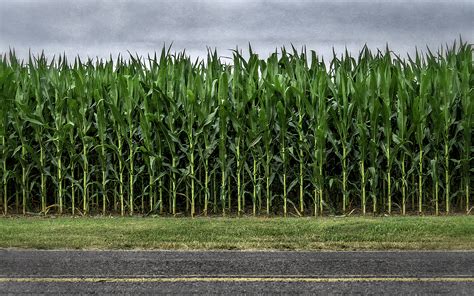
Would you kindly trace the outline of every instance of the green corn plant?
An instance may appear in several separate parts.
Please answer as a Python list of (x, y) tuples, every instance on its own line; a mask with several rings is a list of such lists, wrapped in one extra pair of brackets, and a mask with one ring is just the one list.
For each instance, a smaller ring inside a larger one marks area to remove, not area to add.
[[(433, 184), (434, 195), (435, 205), (435, 214), (439, 216), (439, 159), (439, 152), (435, 150), (437, 149), (440, 143), (439, 142), (439, 137), (435, 136), (432, 143), (431, 142), (431, 146), (434, 146), (435, 151), (434, 154), (434, 158), (430, 160), (430, 166), (431, 170), (428, 172), (430, 172)], [(436, 124), (434, 119), (432, 128), (436, 132), (440, 131), (440, 125), (438, 120)], [(432, 112), (433, 115), (436, 112)]]
[[(166, 131), (168, 140), (171, 157), (171, 164), (170, 169), (172, 173), (170, 177), (172, 197), (172, 214), (177, 215), (177, 196), (181, 194), (178, 190), (178, 186), (183, 180), (187, 179), (189, 174), (187, 170), (179, 168), (181, 159), (186, 156), (179, 152), (183, 149), (183, 143), (180, 138), (180, 134), (183, 132), (186, 122), (180, 119), (180, 114), (183, 114), (182, 105), (182, 99), (183, 93), (179, 82), (182, 81), (183, 65), (184, 65), (182, 61), (183, 55), (179, 54), (175, 59), (174, 63), (178, 64), (172, 71), (171, 81), (168, 86), (167, 93), (168, 107), (167, 116), (167, 127)], [(188, 201), (186, 198), (186, 205), (189, 206)], [(187, 187), (185, 191), (189, 191)], [(187, 198), (188, 194), (185, 195)]]
[[(288, 105), (289, 105), (290, 96), (292, 96), (290, 88), (286, 84), (285, 78), (282, 74), (278, 74), (276, 54), (274, 59), (269, 62), (269, 68), (273, 72), (269, 72), (271, 80), (269, 81), (268, 86), (271, 87), (272, 91), (271, 95), (276, 102), (276, 121), (275, 130), (279, 138), (279, 154), (275, 159), (281, 163), (281, 171), (280, 179), (283, 187), (282, 191), (283, 207), (283, 214), (285, 218), (287, 215), (288, 193), (287, 179), (288, 151), (287, 138), (289, 115)], [(286, 52), (281, 55), (285, 56)]]
[(90, 173), (89, 154), (90, 150), (93, 146), (93, 138), (88, 134), (92, 126), (92, 121), (90, 117), (92, 101), (90, 96), (87, 92), (87, 85), (84, 76), (86, 69), (80, 67), (74, 72), (77, 82), (81, 81), (81, 84), (76, 85), (76, 95), (78, 99), (78, 104), (77, 113), (73, 115), (75, 119), (78, 133), (82, 146), (82, 209), (85, 215), (89, 212), (89, 197)]
[(392, 182), (391, 173), (393, 160), (392, 143), (392, 136), (393, 138), (391, 121), (392, 115), (392, 101), (394, 100), (391, 89), (392, 87), (391, 59), (389, 51), (387, 47), (386, 53), (383, 58), (383, 62), (377, 74), (378, 78), (378, 87), (382, 101), (381, 108), (382, 121), (385, 141), (382, 142), (382, 146), (385, 156), (387, 173), (386, 171), (387, 191), (387, 208), (388, 214), (391, 214), (392, 202)]
[[(16, 110), (14, 119), (12, 124), (15, 130), (17, 136), (19, 140), (20, 145), (16, 147), (14, 151), (12, 156), (15, 156), (16, 154), (20, 154), (18, 161), (21, 166), (21, 181), (20, 185), (22, 194), (22, 210), (23, 214), (26, 214), (28, 195), (29, 190), (28, 189), (29, 178), (28, 174), (29, 170), (27, 155), (28, 151), (30, 147), (26, 138), (27, 123), (24, 119), (25, 112), (28, 115), (27, 104), (27, 100), (28, 94), (25, 90), (25, 81), (23, 84), (23, 88), (19, 81), (17, 84), (17, 90), (14, 101)], [(16, 203), (18, 209), (18, 200)]]
[(195, 109), (197, 108), (196, 103), (196, 96), (192, 90), (188, 89), (187, 94), (184, 100), (184, 110), (187, 117), (185, 129), (187, 137), (188, 144), (187, 151), (187, 156), (189, 164), (189, 175), (191, 186), (191, 217), (194, 217), (196, 213), (196, 207), (195, 203), (196, 190), (195, 185), (196, 175), (195, 171), (196, 167), (196, 149), (198, 137), (197, 138), (195, 129), (196, 125), (196, 113)]
[(145, 157), (145, 165), (146, 163), (149, 178), (147, 186), (148, 192), (148, 199), (149, 212), (153, 211), (154, 207), (154, 202), (156, 201), (155, 190), (155, 185), (156, 157), (154, 155), (153, 143), (151, 129), (152, 123), (150, 118), (149, 113), (148, 107), (144, 107), (146, 108), (140, 112), (140, 127), (141, 131), (143, 146), (141, 147), (141, 151)]
[(216, 120), (218, 109), (216, 106), (216, 100), (210, 100), (206, 99), (208, 95), (211, 97), (215, 97), (216, 83), (208, 84), (204, 84), (202, 76), (198, 76), (195, 82), (195, 86), (198, 99), (198, 105), (201, 107), (197, 109), (199, 125), (199, 132), (200, 136), (197, 142), (201, 141), (201, 145), (198, 146), (199, 157), (204, 170), (204, 180), (203, 184), (204, 190), (204, 207), (203, 211), (205, 216), (207, 216), (209, 211), (209, 204), (211, 197), (210, 185), (212, 168), (209, 160), (217, 146), (217, 134), (218, 128)]
[[(75, 168), (74, 162), (72, 160), (82, 160), (81, 164), (85, 167), (84, 155), (77, 153), (76, 145), (77, 138), (80, 138), (79, 133), (77, 130), (79, 127), (79, 122), (78, 118), (79, 110), (79, 106), (76, 100), (68, 99), (67, 104), (67, 114), (68, 122), (75, 128), (70, 130), (69, 137), (70, 143), (69, 147), (69, 151), (71, 156), (71, 176), (75, 176), (74, 172)], [(58, 150), (56, 155), (57, 163), (57, 173), (58, 193), (58, 197), (62, 199), (64, 194), (63, 189), (64, 170), (62, 150)], [(75, 189), (80, 188), (84, 189), (79, 182), (73, 182), (71, 186), (71, 199), (75, 198)], [(75, 199), (72, 203), (72, 212), (74, 216), (75, 210)], [(81, 207), (83, 211), (86, 206), (87, 199), (86, 198), (84, 203), (83, 201), (83, 206)], [(83, 179), (86, 175), (87, 171), (88, 170), (83, 168)], [(79, 158), (73, 157), (77, 154)]]
[(370, 193), (372, 201), (372, 209), (373, 213), (376, 213), (378, 209), (378, 198), (379, 190), (378, 192), (379, 176), (376, 170), (380, 167), (379, 156), (379, 146), (380, 136), (379, 131), (380, 113), (381, 104), (378, 99), (377, 88), (377, 81), (375, 72), (372, 72), (368, 83), (369, 87), (368, 109), (369, 113), (369, 132), (370, 138), (368, 147), (370, 165), (368, 169), (370, 177), (369, 177), (368, 181), (371, 186), (371, 190)]
[(96, 109), (97, 111), (95, 115), (96, 127), (98, 133), (99, 143), (98, 148), (100, 150), (99, 157), (101, 163), (102, 171), (101, 181), (102, 201), (102, 214), (105, 215), (107, 207), (107, 178), (108, 164), (106, 148), (107, 142), (107, 122), (106, 118), (108, 117), (107, 111), (105, 108), (105, 100), (96, 88), (94, 97), (96, 101)]
[(251, 166), (247, 166), (252, 184), (252, 214), (256, 217), (257, 211), (261, 209), (261, 196), (260, 194), (261, 180), (258, 174), (260, 167), (260, 163), (262, 159), (262, 153), (260, 144), (262, 140), (262, 131), (258, 123), (258, 112), (254, 106), (249, 112), (248, 117), (248, 121), (247, 140), (246, 147), (248, 151), (246, 153), (250, 155), (252, 160)]
[(119, 87), (117, 84), (113, 84), (110, 93), (110, 100), (108, 105), (111, 111), (112, 115), (111, 119), (113, 128), (115, 132), (116, 143), (110, 146), (115, 152), (119, 167), (118, 170), (119, 198), (120, 200), (120, 211), (122, 217), (125, 213), (124, 188), (124, 177), (125, 161), (123, 157), (124, 136), (123, 135), (125, 127), (125, 122), (122, 113), (123, 103), (120, 99), (119, 94)]
[[(68, 123), (70, 127), (66, 135), (66, 139), (70, 142), (62, 142), (66, 144), (70, 162), (68, 170), (69, 170), (70, 180), (70, 186), (71, 208), (71, 214), (74, 216), (76, 212), (76, 189), (79, 188), (79, 183), (76, 177), (76, 167), (75, 163), (79, 161), (79, 156), (81, 156), (77, 153), (76, 144), (75, 146), (76, 140), (76, 132), (73, 124), (69, 121)], [(58, 187), (58, 195), (62, 193), (62, 174), (61, 175), (61, 180), (58, 179), (57, 181), (60, 186), (61, 192)], [(62, 166), (58, 165), (58, 173), (60, 168), (62, 172)], [(60, 153), (57, 157), (63, 157)]]
[(178, 178), (178, 165), (180, 157), (178, 153), (177, 148), (179, 144), (179, 131), (175, 125), (173, 116), (176, 116), (178, 113), (177, 107), (174, 101), (166, 95), (167, 94), (162, 93), (163, 97), (163, 101), (167, 101), (166, 102), (165, 112), (167, 113), (166, 119), (165, 117), (163, 128), (167, 145), (168, 150), (171, 159), (171, 163), (167, 163), (165, 164), (169, 169), (171, 173), (169, 177), (170, 186), (171, 204), (170, 208), (173, 215), (176, 215), (177, 188)]
[[(304, 153), (303, 151), (305, 143), (303, 137), (303, 119), (305, 115), (303, 109), (302, 97), (304, 92), (304, 85), (298, 85), (294, 80), (296, 76), (295, 72), (292, 68), (292, 56), (286, 52), (285, 48), (283, 48), (278, 70), (282, 74), (277, 74), (271, 86), (275, 91), (274, 95), (278, 101), (276, 107), (277, 114), (276, 131), (279, 135), (280, 145), (280, 153), (278, 161), (281, 163), (282, 174), (280, 178), (283, 188), (282, 197), (283, 195), (283, 209), (284, 217), (286, 217), (288, 212), (288, 202), (293, 206), (298, 215), (302, 215), (304, 211), (303, 193), (301, 189), (304, 184), (304, 175), (303, 177), (304, 168), (303, 164), (304, 158)], [(300, 187), (300, 211), (289, 198), (289, 194), (294, 186), (299, 183)], [(299, 171), (293, 181), (289, 178), (288, 166), (293, 157), (298, 163), (299, 167)], [(297, 75), (301, 75), (302, 70), (295, 68), (299, 73)], [(296, 129), (296, 135), (292, 131)]]
[[(457, 60), (458, 66), (458, 75), (461, 99), (462, 117), (460, 125), (463, 131), (461, 148), (462, 154), (462, 179), (465, 197), (465, 209), (468, 214), (471, 210), (470, 205), (470, 193), (471, 195), (470, 185), (472, 178), (472, 124), (474, 115), (474, 108), (473, 99), (474, 95), (473, 80), (473, 65), (472, 44), (462, 43), (462, 39), (460, 42), (461, 43)], [(448, 172), (448, 163), (446, 160), (446, 172)], [(448, 173), (446, 173), (448, 184)]]
[(283, 214), (285, 218), (287, 215), (287, 149), (286, 142), (287, 120), (286, 113), (287, 113), (286, 109), (282, 101), (278, 101), (276, 106), (277, 116), (277, 120), (279, 124), (279, 128), (278, 128), (280, 136), (280, 155), (282, 167), (282, 176), (281, 176), (283, 187), (282, 198), (283, 196)]
[(259, 62), (258, 55), (253, 53), (251, 48), (249, 45), (249, 50), (250, 56), (247, 63), (241, 55), (238, 56), (242, 59), (244, 75), (247, 79), (243, 82), (244, 94), (246, 102), (251, 106), (243, 120), (245, 122), (246, 130), (246, 135), (244, 143), (245, 153), (250, 160), (251, 158), (251, 164), (246, 163), (244, 166), (250, 178), (250, 181), (252, 185), (252, 213), (255, 217), (257, 215), (257, 211), (261, 211), (262, 204), (261, 195), (261, 183), (260, 170), (263, 153), (262, 150), (262, 133), (263, 131), (259, 122), (259, 97), (260, 99), (258, 86), (259, 78), (258, 70), (259, 66)]
[(144, 154), (145, 158), (144, 159), (147, 169), (149, 178), (147, 187), (148, 191), (148, 199), (149, 213), (155, 210), (158, 205), (160, 208), (160, 215), (162, 212), (162, 187), (158, 185), (160, 194), (160, 200), (157, 205), (156, 191), (155, 187), (157, 179), (161, 182), (161, 176), (157, 176), (156, 174), (161, 167), (162, 162), (161, 143), (159, 140), (159, 130), (158, 130), (160, 118), (160, 114), (156, 109), (156, 97), (154, 96), (154, 92), (152, 88), (148, 88), (148, 90), (140, 111), (140, 130), (142, 146), (140, 151)]
[(123, 107), (126, 124), (126, 128), (128, 132), (126, 139), (128, 145), (129, 153), (128, 157), (129, 185), (129, 212), (132, 216), (134, 212), (134, 183), (135, 181), (134, 176), (135, 172), (134, 168), (135, 160), (135, 155), (137, 147), (134, 143), (134, 137), (136, 133), (136, 127), (134, 119), (135, 110), (138, 104), (137, 103), (139, 96), (137, 89), (137, 82), (136, 77), (132, 77), (128, 76), (126, 79), (121, 81), (121, 88), (123, 89), (124, 101)]
[(272, 101), (269, 95), (265, 93), (264, 97), (261, 101), (262, 105), (259, 110), (259, 128), (263, 130), (262, 136), (263, 140), (264, 150), (264, 157), (265, 159), (264, 164), (265, 186), (266, 210), (266, 214), (269, 215), (272, 201), (271, 184), (273, 180), (275, 174), (272, 169), (273, 150), (273, 146), (272, 144), (273, 140), (272, 131), (268, 127), (273, 125), (275, 114)]
[[(48, 96), (48, 90), (41, 86), (40, 79), (40, 73), (47, 71), (46, 59), (42, 56), (34, 62), (30, 55), (28, 66), (28, 70), (32, 79), (30, 81), (32, 92), (35, 98), (34, 105), (24, 109), (24, 119), (29, 122), (33, 128), (36, 141), (39, 147), (39, 159), (35, 158), (39, 162), (40, 178), (40, 190), (41, 210), (44, 214), (46, 210), (46, 184), (45, 161), (45, 130), (46, 122), (43, 115), (46, 101), (45, 100), (45, 95)], [(62, 203), (60, 203), (59, 213), (62, 214)]]
[[(154, 124), (155, 122), (156, 131), (154, 134), (154, 140), (155, 146), (154, 150), (155, 155), (156, 171), (161, 172), (152, 182), (158, 182), (158, 194), (159, 196), (158, 201), (159, 213), (162, 214), (164, 213), (164, 207), (163, 190), (164, 188), (163, 181), (165, 174), (163, 171), (163, 165), (164, 159), (163, 150), (164, 142), (161, 137), (162, 131), (163, 111), (162, 113), (161, 107), (156, 106), (158, 111), (154, 113), (153, 120)], [(155, 178), (155, 169), (152, 174)], [(156, 199), (153, 203), (156, 205)], [(151, 167), (150, 165), (150, 169), (154, 169)], [(150, 159), (153, 160), (153, 158)], [(152, 191), (152, 189), (149, 190)]]
[(219, 116), (222, 109), (220, 105), (218, 96), (219, 92), (218, 84), (221, 78), (222, 65), (217, 55), (217, 51), (208, 50), (206, 63), (206, 67), (203, 71), (205, 88), (205, 94), (209, 105), (214, 107), (216, 114), (214, 122), (208, 127), (211, 129), (208, 134), (209, 138), (209, 142), (205, 145), (211, 149), (207, 149), (208, 155), (212, 155), (213, 151), (217, 148), (217, 161), (211, 161), (207, 160), (207, 165), (212, 178), (212, 190), (212, 203), (213, 213), (218, 214), (218, 202), (221, 196), (218, 188), (221, 188), (220, 181), (217, 177), (218, 172), (221, 168), (221, 152), (222, 150), (220, 146), (221, 141), (220, 128), (221, 121)]
[(418, 209), (419, 213), (423, 213), (423, 160), (424, 156), (423, 149), (423, 144), (426, 133), (428, 128), (427, 123), (427, 119), (429, 115), (430, 111), (429, 106), (427, 103), (428, 97), (430, 96), (431, 86), (431, 71), (423, 69), (419, 74), (420, 82), (419, 80), (420, 87), (419, 96), (415, 98), (413, 105), (413, 121), (415, 125), (415, 137), (418, 144), (419, 154), (418, 173), (419, 181), (418, 179), (419, 193), (419, 202), (418, 200), (419, 207)]
[[(442, 99), (442, 103), (440, 107), (442, 114), (443, 135), (444, 151), (445, 187), (445, 210), (448, 215), (450, 211), (451, 196), (450, 183), (450, 165), (451, 150), (455, 143), (454, 139), (450, 139), (450, 131), (455, 123), (456, 114), (452, 111), (455, 104), (456, 97), (458, 93), (455, 89), (459, 87), (459, 81), (454, 70), (446, 64), (442, 63), (442, 71), (438, 75), (442, 76), (442, 83), (440, 87), (443, 91)], [(469, 200), (467, 199), (467, 205)]]
[(242, 171), (244, 167), (244, 154), (241, 149), (241, 148), (245, 131), (245, 122), (244, 117), (246, 116), (245, 109), (248, 98), (243, 93), (243, 81), (242, 57), (236, 49), (233, 54), (233, 63), (231, 85), (231, 92), (232, 94), (229, 99), (231, 104), (230, 108), (233, 111), (228, 113), (231, 125), (235, 133), (234, 140), (231, 144), (230, 147), (234, 153), (234, 157), (236, 164), (236, 169), (235, 173), (237, 181), (237, 215), (240, 216), (243, 210), (243, 195)]
[[(271, 210), (273, 197), (272, 194), (271, 186), (276, 173), (272, 165), (272, 161), (275, 155), (273, 141), (274, 140), (272, 128), (275, 124), (276, 118), (275, 103), (273, 92), (267, 86), (267, 82), (264, 80), (259, 83), (259, 88), (262, 88), (259, 110), (259, 127), (263, 130), (262, 139), (263, 137), (264, 155), (265, 160), (264, 163), (265, 193), (266, 205), (266, 214), (269, 215)], [(276, 73), (275, 65), (277, 64), (276, 59), (276, 53), (269, 57), (268, 62), (260, 61), (260, 66), (262, 73), (262, 80), (267, 77), (272, 78), (272, 73)]]
[(368, 114), (370, 114), (368, 111), (368, 89), (366, 79), (366, 73), (359, 71), (356, 77), (356, 81), (354, 85), (354, 99), (356, 106), (356, 117), (355, 119), (357, 128), (357, 132), (359, 160), (359, 168), (361, 180), (361, 206), (363, 215), (365, 215), (367, 210), (366, 203), (367, 198), (366, 195), (366, 185), (367, 181), (366, 174), (366, 160), (368, 152)]
[[(350, 151), (351, 139), (350, 132), (352, 124), (352, 119), (354, 107), (354, 103), (350, 101), (349, 96), (353, 88), (351, 81), (348, 77), (349, 73), (347, 67), (349, 67), (352, 59), (346, 55), (346, 60), (341, 62), (334, 61), (341, 64), (335, 66), (335, 85), (331, 90), (333, 93), (332, 107), (331, 107), (333, 122), (336, 131), (339, 138), (337, 142), (333, 138), (332, 142), (335, 147), (335, 152), (341, 162), (342, 170), (342, 194), (343, 192), (342, 209), (343, 213), (346, 213), (346, 208), (349, 202), (348, 176), (349, 172), (348, 161), (348, 156)], [(342, 154), (337, 150), (342, 149)]]
[(405, 76), (403, 69), (406, 65), (401, 61), (396, 67), (397, 74), (398, 79), (396, 107), (397, 121), (396, 130), (393, 134), (393, 140), (396, 146), (396, 155), (400, 155), (399, 161), (397, 162), (401, 173), (401, 190), (402, 197), (401, 206), (402, 215), (406, 215), (407, 185), (407, 175), (406, 162), (407, 154), (409, 157), (409, 149), (408, 147), (410, 135), (410, 129), (408, 128), (409, 106), (409, 92), (410, 94), (409, 86), (410, 84), (409, 77)]
[[(52, 72), (52, 89), (55, 91), (50, 95), (47, 93), (44, 94), (48, 103), (48, 112), (51, 116), (52, 123), (51, 125), (52, 131), (51, 135), (55, 150), (53, 162), (56, 166), (55, 186), (57, 186), (57, 198), (59, 205), (59, 213), (63, 211), (64, 201), (64, 180), (66, 176), (64, 162), (63, 164), (64, 148), (67, 147), (71, 151), (75, 143), (75, 139), (74, 121), (70, 115), (77, 111), (77, 102), (67, 101), (73, 92), (73, 88), (68, 82), (69, 73), (65, 72), (61, 77), (58, 72)], [(74, 187), (72, 184), (71, 189), (71, 202), (72, 214), (75, 215), (75, 196)], [(74, 167), (72, 159), (76, 157), (75, 148), (70, 155), (70, 159), (71, 173), (73, 174)], [(72, 176), (71, 183), (75, 182), (74, 176)], [(71, 107), (71, 112), (65, 111)], [(67, 144), (69, 138), (70, 145)]]
[[(295, 107), (295, 116), (298, 116), (292, 121), (297, 122), (296, 127), (298, 138), (296, 152), (294, 158), (297, 159), (299, 166), (298, 178), (299, 190), (299, 211), (301, 215), (304, 213), (304, 192), (305, 186), (304, 182), (305, 176), (305, 166), (306, 158), (305, 151), (308, 150), (307, 146), (306, 133), (304, 125), (304, 122), (307, 121), (306, 116), (306, 112), (304, 100), (305, 100), (305, 93), (308, 88), (307, 63), (306, 58), (306, 53), (298, 54), (297, 50), (293, 47), (292, 61), (294, 64), (294, 74), (288, 71), (288, 75), (293, 78), (291, 89), (294, 96), (296, 96)], [(293, 67), (288, 62), (287, 69), (291, 69)]]
[[(450, 97), (454, 96), (453, 95), (449, 85), (450, 83), (452, 88), (452, 81), (448, 81), (446, 65), (441, 64), (439, 68), (438, 67), (434, 56), (430, 55), (429, 58), (429, 63), (430, 67), (435, 67), (435, 74), (433, 83), (438, 86), (435, 90), (433, 97), (430, 101), (432, 111), (430, 115), (431, 119), (432, 135), (431, 145), (434, 156), (431, 160), (431, 174), (433, 182), (435, 199), (435, 212), (437, 216), (439, 213), (439, 165), (441, 151), (444, 150), (445, 158), (449, 158), (449, 139), (447, 138), (447, 134), (454, 118), (451, 113), (451, 107), (452, 103)], [(449, 212), (449, 198), (446, 196), (446, 211)], [(447, 185), (445, 189), (447, 194), (449, 191), (448, 181), (445, 185)], [(449, 171), (446, 180), (447, 182), (449, 179)], [(444, 147), (440, 149), (442, 142)], [(449, 162), (447, 162), (447, 168), (449, 168)]]
[(0, 55), (0, 89), (2, 90), (0, 93), (0, 101), (2, 102), (0, 105), (0, 128), (1, 150), (2, 187), (1, 191), (3, 206), (3, 211), (4, 215), (8, 215), (8, 182), (10, 174), (7, 168), (7, 160), (11, 153), (9, 140), (9, 134), (8, 134), (11, 121), (10, 115), (10, 111), (13, 107), (12, 104), (15, 91), (15, 85), (13, 81), (15, 74), (14, 67), (17, 67), (17, 62), (16, 58), (12, 52), (10, 52), (10, 64), (7, 59), (7, 55)]
[(324, 166), (326, 158), (326, 146), (327, 136), (329, 131), (328, 122), (327, 95), (329, 88), (328, 86), (331, 82), (324, 68), (324, 60), (319, 65), (315, 54), (313, 51), (313, 63), (315, 70), (315, 75), (310, 86), (311, 100), (310, 104), (307, 109), (310, 119), (310, 123), (313, 136), (313, 153), (309, 153), (312, 157), (312, 164), (313, 168), (312, 173), (312, 180), (314, 188), (314, 215), (323, 214), (323, 194), (325, 181), (324, 174)]
[(222, 215), (225, 216), (226, 185), (227, 175), (227, 151), (226, 147), (227, 141), (227, 130), (228, 114), (227, 110), (228, 90), (228, 72), (223, 72), (219, 78), (218, 87), (218, 93), (217, 97), (219, 108), (218, 114), (219, 124), (219, 162), (221, 174), (220, 198), (222, 205)]
[[(176, 137), (175, 130), (173, 123), (170, 119), (169, 115), (173, 116), (175, 108), (171, 100), (168, 96), (169, 73), (170, 69), (171, 59), (169, 54), (170, 48), (166, 51), (164, 46), (160, 56), (159, 63), (157, 63), (157, 58), (154, 59), (152, 68), (156, 75), (153, 80), (157, 81), (153, 85), (153, 102), (155, 102), (158, 112), (155, 113), (155, 121), (156, 125), (159, 129), (161, 137), (157, 138), (158, 145), (158, 153), (160, 161), (160, 168), (162, 169), (167, 166), (169, 167), (169, 161), (166, 163), (166, 148), (172, 148), (169, 152), (171, 155), (173, 165), (171, 167), (173, 179), (171, 178), (164, 173), (160, 176), (158, 182), (159, 192), (160, 214), (163, 214), (164, 210), (163, 192), (164, 188), (164, 181), (167, 176), (170, 181), (170, 185), (175, 179), (174, 176), (176, 162), (174, 145)], [(176, 200), (176, 190), (170, 190), (169, 192), (172, 197), (169, 201)], [(169, 210), (175, 209), (176, 208), (170, 205)]]

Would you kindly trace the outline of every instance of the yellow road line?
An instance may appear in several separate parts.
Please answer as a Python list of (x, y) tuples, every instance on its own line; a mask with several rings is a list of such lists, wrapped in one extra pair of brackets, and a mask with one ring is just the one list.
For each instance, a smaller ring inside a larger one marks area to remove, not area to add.
[[(472, 274), (458, 274), (454, 275), (444, 274), (440, 274), (436, 276), (429, 276), (417, 275), (409, 276), (402, 274), (345, 274), (341, 275), (335, 274), (329, 274), (325, 275), (321, 274), (283, 274), (279, 275), (275, 274), (199, 274), (194, 274), (128, 274), (107, 276), (94, 274), (82, 274), (79, 276), (76, 274), (64, 274), (47, 277), (48, 278), (471, 278)], [(0, 279), (5, 278), (41, 278), (41, 276), (29, 275), (10, 276), (7, 274), (0, 274)]]
[(139, 278), (131, 277), (127, 278), (113, 277), (69, 277), (65, 278), (55, 277), (4, 277), (0, 279), (0, 283), (103, 283), (158, 283), (191, 282), (294, 282), (327, 283), (350, 282), (474, 282), (474, 277), (417, 277), (413, 278), (409, 277), (334, 277), (330, 278), (324, 277), (147, 277)]

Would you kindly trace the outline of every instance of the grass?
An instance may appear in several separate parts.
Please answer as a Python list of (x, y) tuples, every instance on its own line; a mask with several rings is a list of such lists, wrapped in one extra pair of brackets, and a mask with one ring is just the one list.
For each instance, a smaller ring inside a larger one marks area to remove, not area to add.
[(64, 217), (58, 218), (20, 217), (16, 216), (0, 218), (0, 248), (67, 249), (138, 249), (223, 250), (235, 249), (242, 250), (472, 250), (474, 246), (474, 218), (470, 216), (426, 217), (383, 217), (373, 218), (357, 217), (335, 218), (217, 218), (187, 218), (95, 217), (82, 218)]

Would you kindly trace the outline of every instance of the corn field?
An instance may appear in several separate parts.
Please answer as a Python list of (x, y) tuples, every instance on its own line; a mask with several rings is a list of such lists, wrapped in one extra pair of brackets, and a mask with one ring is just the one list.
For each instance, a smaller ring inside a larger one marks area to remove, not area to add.
[(454, 212), (470, 212), (472, 204), (472, 132), (474, 79), (472, 45), (461, 42), (434, 52), (416, 53), (413, 57), (401, 58), (388, 49), (374, 53), (365, 46), (355, 58), (347, 52), (326, 62), (313, 51), (284, 49), (263, 60), (249, 48), (248, 58), (236, 49), (228, 60), (220, 58), (216, 51), (209, 51), (207, 58), (193, 60), (183, 52), (171, 53), (169, 47), (146, 58), (135, 56), (106, 60), (94, 59), (68, 61), (64, 55), (49, 60), (42, 54), (22, 61), (11, 52), (0, 55), (0, 154), (1, 206), (3, 213), (87, 215), (91, 214), (150, 215), (253, 215), (314, 216), (355, 213), (366, 214), (406, 214), (410, 213), (447, 214)]

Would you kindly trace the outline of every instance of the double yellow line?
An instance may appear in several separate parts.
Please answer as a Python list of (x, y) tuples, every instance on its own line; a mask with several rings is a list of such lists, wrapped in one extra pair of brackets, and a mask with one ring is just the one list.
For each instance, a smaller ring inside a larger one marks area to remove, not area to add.
[(365, 282), (456, 282), (461, 282), (463, 283), (470, 282), (474, 283), (474, 277), (362, 277), (284, 277), (276, 276), (254, 277), (241, 276), (231, 277), (216, 277), (198, 276), (186, 277), (181, 277), (0, 277), (0, 283), (169, 283), (192, 282), (229, 282), (233, 283), (250, 282), (274, 282), (297, 283), (342, 283), (346, 282), (350, 283)]

